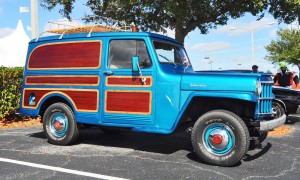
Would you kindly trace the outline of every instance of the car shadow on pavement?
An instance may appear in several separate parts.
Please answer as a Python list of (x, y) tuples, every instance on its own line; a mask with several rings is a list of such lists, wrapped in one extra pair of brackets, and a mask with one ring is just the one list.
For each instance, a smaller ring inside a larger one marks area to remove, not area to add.
[[(246, 161), (251, 161), (256, 159), (262, 156), (270, 150), (272, 146), (272, 144), (268, 142), (265, 146), (257, 147), (256, 150), (250, 151), (244, 156), (243, 160)], [(251, 153), (255, 151), (255, 152), (257, 153), (253, 154)]]
[(208, 163), (201, 160), (196, 154), (197, 153), (194, 153), (193, 151), (187, 154), (187, 158), (188, 158), (193, 161), (199, 163), (209, 165), (211, 164), (208, 164)]
[(189, 135), (184, 133), (185, 132), (179, 133), (180, 132), (169, 135), (153, 134), (148, 133), (128, 132), (123, 132), (123, 131), (115, 133), (102, 133), (102, 131), (96, 128), (93, 133), (90, 128), (86, 130), (81, 130), (80, 133), (80, 140), (79, 138), (80, 143), (97, 145), (113, 147), (125, 148), (129, 148), (134, 149), (139, 151), (154, 152), (154, 153), (171, 154), (180, 150), (186, 150), (191, 151), (192, 147), (190, 137)]
[(40, 132), (28, 134), (29, 137), (37, 138), (42, 139), (46, 139), (46, 136), (44, 132), (42, 131)]
[[(124, 148), (128, 148), (140, 151), (165, 154), (171, 154), (181, 150), (192, 151), (192, 147), (191, 140), (189, 135), (183, 132), (177, 132), (173, 134), (167, 135), (156, 134), (144, 133), (121, 131), (114, 133), (106, 133), (102, 132), (99, 128), (86, 128), (79, 130), (80, 135), (78, 141), (72, 146), (76, 146), (81, 144), (96, 145), (110, 147)], [(27, 135), (30, 137), (42, 139), (47, 139), (43, 131), (34, 133)]]
[[(174, 134), (166, 135), (154, 134), (146, 133), (142, 133), (122, 131), (116, 131), (116, 133), (107, 133), (102, 132), (99, 128), (87, 128), (83, 129), (80, 129), (80, 136), (76, 144), (72, 146), (77, 146), (81, 144), (91, 145), (95, 145), (108, 147), (121, 148), (128, 148), (140, 151), (163, 154), (172, 154), (176, 152), (181, 150), (188, 151), (186, 156), (191, 160), (200, 163), (207, 164), (199, 159), (193, 151), (192, 144), (191, 145), (190, 135), (183, 132), (175, 132)], [(234, 167), (241, 165), (242, 161), (246, 161), (245, 162), (254, 160), (262, 156), (269, 151), (272, 146), (272, 143), (268, 143), (264, 146), (256, 147), (256, 149), (249, 151), (244, 157), (241, 162), (237, 163)], [(46, 140), (46, 137), (43, 131), (34, 133), (30, 134), (29, 133), (29, 137), (37, 138)]]

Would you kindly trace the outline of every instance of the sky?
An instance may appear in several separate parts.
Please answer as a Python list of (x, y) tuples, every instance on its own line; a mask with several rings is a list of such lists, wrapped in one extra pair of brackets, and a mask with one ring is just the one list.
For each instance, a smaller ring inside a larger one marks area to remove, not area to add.
[[(252, 64), (252, 49), (251, 32), (254, 31), (254, 64), (258, 65), (260, 71), (265, 71), (269, 70), (274, 73), (275, 73), (278, 67), (265, 60), (267, 53), (265, 46), (270, 44), (271, 40), (276, 38), (276, 33), (279, 29), (288, 27), (287, 25), (282, 23), (280, 24), (269, 15), (267, 14), (264, 18), (257, 22), (256, 17), (246, 13), (244, 17), (237, 19), (231, 19), (226, 26), (219, 26), (215, 29), (210, 30), (208, 34), (201, 34), (199, 30), (195, 30), (189, 33), (185, 39), (185, 47), (195, 70), (209, 70), (238, 69), (251, 69)], [(0, 0), (0, 38), (6, 36), (16, 28), (18, 19), (22, 20), (25, 30), (29, 37), (31, 37), (31, 31), (30, 12), (26, 13), (20, 13), (20, 7), (28, 7), (30, 10), (30, 0)], [(43, 32), (47, 26), (48, 22), (60, 20), (64, 18), (59, 12), (59, 8), (56, 8), (51, 11), (38, 5), (38, 13), (39, 33)], [(81, 19), (85, 14), (89, 14), (89, 9), (83, 5), (87, 1), (81, 0), (77, 0), (71, 16), (74, 19)], [(174, 37), (174, 33), (172, 31), (168, 31), (168, 36)], [(290, 66), (290, 69), (299, 72), (297, 68)], [(272, 25), (268, 25), (274, 22), (276, 22)], [(42, 0), (38, 0), (39, 4)], [(297, 25), (291, 25), (299, 27)]]

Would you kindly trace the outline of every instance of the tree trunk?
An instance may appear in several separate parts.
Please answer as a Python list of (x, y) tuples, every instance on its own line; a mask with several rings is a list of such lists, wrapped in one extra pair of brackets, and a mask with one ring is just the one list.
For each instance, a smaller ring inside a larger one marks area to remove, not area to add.
[(185, 38), (181, 32), (179, 30), (175, 29), (175, 39), (181, 43), (184, 44), (184, 38)]
[(188, 34), (187, 30), (182, 27), (183, 26), (177, 25), (175, 29), (175, 39), (181, 43), (184, 44), (184, 40), (187, 34)]

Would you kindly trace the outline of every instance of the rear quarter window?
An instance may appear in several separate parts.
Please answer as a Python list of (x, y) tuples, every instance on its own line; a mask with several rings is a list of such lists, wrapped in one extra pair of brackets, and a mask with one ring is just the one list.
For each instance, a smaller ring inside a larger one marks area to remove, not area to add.
[(99, 68), (101, 63), (100, 61), (101, 59), (102, 41), (81, 41), (79, 42), (72, 42), (54, 43), (41, 45), (36, 47), (31, 53), (29, 57), (28, 65), (27, 67), (32, 70), (37, 69), (78, 69), (95, 68)]

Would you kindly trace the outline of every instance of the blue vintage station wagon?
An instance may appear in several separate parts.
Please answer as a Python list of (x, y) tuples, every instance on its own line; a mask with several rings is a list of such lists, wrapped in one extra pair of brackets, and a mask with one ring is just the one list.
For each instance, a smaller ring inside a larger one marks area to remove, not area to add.
[(25, 68), (20, 111), (23, 115), (32, 116), (41, 116), (45, 133), (50, 143), (58, 145), (68, 145), (74, 143), (79, 135), (78, 124), (96, 125), (104, 129), (110, 127), (131, 129), (132, 131), (165, 134), (169, 134), (184, 126), (191, 132), (191, 139), (194, 150), (198, 157), (209, 164), (224, 166), (231, 166), (239, 162), (249, 149), (250, 143), (259, 142), (265, 138), (268, 131), (285, 123), (286, 115), (274, 118), (272, 112), (272, 83), (267, 75), (263, 74), (229, 72), (195, 72), (192, 67), (183, 45), (171, 38), (161, 35), (143, 32), (92, 32), (84, 33), (63, 34), (59, 36), (50, 36), (32, 40), (29, 44)]

